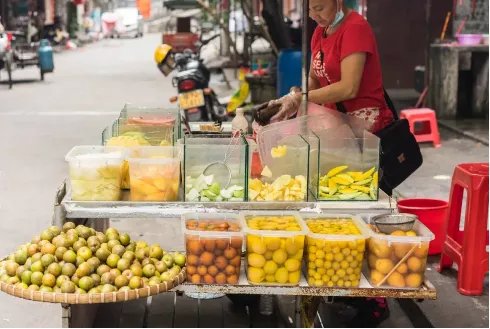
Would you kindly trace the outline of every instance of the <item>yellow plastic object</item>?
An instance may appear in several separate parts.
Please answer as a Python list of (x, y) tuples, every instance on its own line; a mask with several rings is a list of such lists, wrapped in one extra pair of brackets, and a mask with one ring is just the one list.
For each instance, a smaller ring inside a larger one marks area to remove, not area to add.
[(227, 106), (227, 111), (228, 113), (233, 112), (239, 107), (243, 104), (248, 97), (250, 92), (250, 87), (248, 82), (246, 81), (241, 81), (239, 87), (239, 88), (232, 96)]
[(269, 285), (280, 285), (291, 286), (298, 285), (301, 277), (301, 266), (305, 242), (306, 227), (296, 213), (277, 213), (252, 212), (241, 214), (241, 221), (247, 235), (246, 238), (247, 255), (246, 259), (248, 281), (252, 284)]
[(165, 59), (172, 49), (172, 48), (170, 45), (166, 44), (162, 44), (157, 47), (154, 53), (154, 59), (157, 64), (161, 64)]
[(361, 219), (351, 215), (306, 215), (304, 218), (308, 228), (306, 257), (307, 279), (310, 286), (347, 287), (358, 287), (360, 282), (362, 265), (366, 241), (370, 234), (370, 231), (366, 224)]
[(245, 79), (246, 70), (242, 68), (242, 69), (239, 70), (238, 79), (240, 81), (238, 90), (233, 94), (227, 106), (227, 111), (228, 113), (233, 112), (245, 102), (248, 97), (250, 92), (250, 88), (249, 84)]

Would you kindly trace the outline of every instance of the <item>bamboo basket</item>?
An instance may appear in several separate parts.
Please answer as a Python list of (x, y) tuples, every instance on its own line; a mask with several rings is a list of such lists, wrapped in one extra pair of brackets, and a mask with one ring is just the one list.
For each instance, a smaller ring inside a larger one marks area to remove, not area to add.
[(184, 267), (178, 275), (171, 281), (166, 281), (160, 284), (146, 287), (134, 290), (107, 293), (85, 294), (66, 293), (44, 292), (30, 290), (16, 287), (13, 285), (2, 282), (0, 282), (0, 290), (10, 295), (21, 298), (34, 301), (52, 303), (77, 304), (92, 304), (105, 303), (122, 302), (156, 295), (170, 290), (184, 282), (186, 278), (186, 268)]

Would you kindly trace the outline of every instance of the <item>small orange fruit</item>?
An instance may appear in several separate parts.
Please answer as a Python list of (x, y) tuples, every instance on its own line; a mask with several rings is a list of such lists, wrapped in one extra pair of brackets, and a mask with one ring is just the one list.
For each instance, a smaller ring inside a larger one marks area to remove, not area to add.
[(196, 255), (191, 254), (187, 256), (187, 263), (188, 265), (192, 265), (197, 266), (199, 263), (199, 257)]
[(195, 274), (191, 276), (191, 281), (193, 284), (197, 284), (201, 282), (201, 278), (199, 274)]
[(412, 272), (421, 272), (423, 269), (424, 265), (422, 261), (418, 258), (414, 256), (412, 257), (410, 257), (407, 261), (408, 269)]
[(203, 265), (201, 265), (197, 267), (197, 273), (202, 276), (206, 275), (207, 273), (207, 267)]
[(204, 248), (206, 251), (213, 252), (215, 250), (216, 244), (215, 240), (211, 239), (207, 239), (209, 240), (203, 240), (204, 242)]
[(239, 237), (232, 237), (231, 240), (231, 246), (236, 249), (241, 251), (242, 247), (243, 239)]
[(427, 257), (429, 244), (427, 243), (423, 243), (425, 244), (421, 244), (420, 247), (416, 248), (414, 252), (414, 255), (420, 258), (424, 258)]
[(204, 277), (204, 282), (207, 284), (211, 284), (215, 283), (215, 279), (210, 274), (206, 274)]
[(418, 288), (422, 284), (422, 280), (423, 278), (421, 274), (417, 273), (411, 273), (405, 277), (406, 285), (411, 288)]
[(397, 272), (401, 274), (406, 274), (408, 272), (408, 268), (406, 263), (403, 263), (399, 265), (396, 269)]
[(214, 255), (210, 252), (208, 251), (206, 251), (202, 253), (200, 257), (200, 264), (206, 265), (207, 266), (212, 265), (214, 259)]
[(225, 269), (225, 274), (230, 275), (232, 275), (236, 273), (236, 268), (234, 266), (230, 265), (228, 265)]
[(235, 274), (231, 275), (227, 278), (227, 283), (230, 284), (237, 284), (238, 282), (238, 276)]
[(237, 255), (237, 253), (236, 249), (233, 248), (229, 248), (224, 251), (224, 255), (227, 259), (231, 260), (232, 259)]
[(216, 242), (216, 248), (219, 249), (223, 250), (227, 248), (228, 246), (228, 240), (224, 239), (217, 239)]
[(225, 274), (223, 273), (218, 273), (215, 278), (216, 283), (219, 284), (225, 284), (227, 282), (227, 278)]
[(190, 265), (186, 267), (187, 271), (187, 275), (190, 276), (191, 276), (197, 273), (197, 268), (194, 266)]
[(405, 280), (403, 276), (399, 273), (395, 271), (388, 277), (387, 282), (390, 286), (400, 288), (404, 288), (405, 286)]
[(189, 239), (187, 242), (187, 250), (192, 254), (196, 255), (200, 255), (202, 251), (201, 245), (199, 241), (195, 239)]
[(228, 264), (228, 263), (227, 259), (223, 256), (217, 256), (215, 262), (216, 267), (220, 270), (224, 270)]
[(209, 274), (214, 277), (215, 276), (217, 275), (219, 271), (217, 267), (214, 265), (212, 265), (207, 268), (208, 275)]
[(238, 268), (240, 267), (241, 259), (240, 255), (238, 255), (236, 256), (228, 262), (232, 265)]

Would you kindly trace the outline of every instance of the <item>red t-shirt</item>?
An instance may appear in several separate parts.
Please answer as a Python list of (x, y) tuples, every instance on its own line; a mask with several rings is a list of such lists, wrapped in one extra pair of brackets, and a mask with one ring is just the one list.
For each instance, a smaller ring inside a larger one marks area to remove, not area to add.
[[(344, 19), (335, 32), (329, 35), (324, 35), (324, 28), (319, 26), (315, 30), (311, 40), (312, 62), (312, 69), (319, 82), (321, 87), (340, 81), (341, 77), (341, 61), (348, 56), (354, 53), (361, 52), (366, 53), (366, 59), (364, 69), (357, 96), (353, 99), (342, 102), (348, 113), (368, 108), (375, 108), (379, 109), (379, 116), (375, 118), (377, 124), (373, 128), (374, 133), (391, 122), (393, 118), (391, 111), (387, 106), (384, 97), (381, 66), (375, 38), (372, 30), (368, 23), (362, 16), (355, 12), (350, 12)], [(326, 107), (334, 109), (336, 108), (335, 104), (324, 104)]]

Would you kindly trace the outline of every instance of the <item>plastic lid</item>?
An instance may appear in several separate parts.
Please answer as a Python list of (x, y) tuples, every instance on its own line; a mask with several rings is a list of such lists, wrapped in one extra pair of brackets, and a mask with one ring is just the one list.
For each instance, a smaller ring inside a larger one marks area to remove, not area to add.
[(96, 146), (84, 145), (79, 146), (75, 146), (65, 155), (65, 160), (69, 162), (74, 161), (89, 161), (112, 160), (118, 160), (122, 161), (126, 155), (124, 148), (120, 147), (116, 147), (102, 146), (98, 145)]
[[(277, 237), (292, 237), (300, 235), (306, 235), (308, 231), (307, 227), (300, 217), (298, 212), (286, 211), (282, 212), (276, 211), (277, 212), (261, 211), (251, 211), (247, 212), (240, 212), (240, 218), (244, 232), (247, 234)], [(253, 229), (249, 228), (247, 221), (247, 217), (251, 216), (270, 217), (280, 217), (291, 216), (295, 218), (300, 227), (299, 231), (273, 230), (261, 230)]]
[(386, 241), (389, 243), (417, 243), (428, 242), (432, 241), (435, 237), (433, 233), (421, 222), (418, 220), (416, 220), (412, 229), (414, 231), (419, 235), (415, 236), (399, 236), (380, 234), (372, 231), (371, 237), (377, 239)]
[[(369, 238), (373, 232), (368, 226), (360, 217), (348, 214), (304, 214), (302, 217), (305, 222), (308, 232), (308, 237), (319, 239), (329, 240), (344, 241), (350, 241)], [(329, 221), (330, 220), (340, 220), (338, 219), (352, 220), (355, 225), (359, 230), (361, 234), (340, 235), (342, 234), (329, 234), (315, 233), (311, 231), (307, 224), (308, 220), (312, 220), (312, 219)]]
[[(184, 213), (181, 217), (182, 232), (186, 235), (197, 235), (201, 237), (216, 238), (243, 237), (243, 226), (238, 215), (234, 213)], [(239, 225), (240, 231), (236, 232), (230, 231), (215, 231), (193, 230), (187, 228), (186, 224), (189, 220), (204, 221), (214, 221), (212, 220), (223, 222), (221, 221), (233, 222)]]

